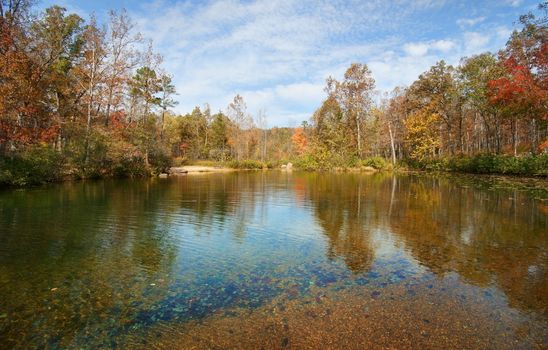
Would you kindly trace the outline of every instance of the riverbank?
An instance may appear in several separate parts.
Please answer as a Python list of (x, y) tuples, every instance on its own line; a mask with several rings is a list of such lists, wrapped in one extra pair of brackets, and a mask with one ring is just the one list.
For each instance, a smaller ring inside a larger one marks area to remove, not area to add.
[(272, 162), (266, 162), (255, 160), (228, 161), (222, 162), (203, 160), (182, 164), (176, 160), (167, 161), (161, 166), (145, 168), (141, 165), (127, 164), (111, 165), (111, 171), (94, 171), (88, 176), (82, 171), (77, 171), (57, 157), (32, 157), (28, 159), (18, 159), (14, 160), (0, 159), (0, 187), (25, 187), (72, 180), (95, 178), (134, 178), (154, 176), (166, 177), (170, 175), (180, 175), (194, 173), (229, 172), (239, 170), (263, 170), (272, 169), (332, 172), (374, 172), (378, 171), (397, 172), (415, 172), (467, 174), (473, 176), (481, 175), (502, 176), (510, 176), (514, 178), (548, 178), (548, 153), (534, 156), (482, 155), (417, 161), (413, 160), (407, 160), (399, 161), (395, 166), (387, 159), (380, 157), (372, 157), (334, 164), (327, 162), (319, 162), (307, 156), (287, 160)]
[(416, 161), (410, 160), (403, 162), (403, 165), (413, 169), (429, 171), (439, 171), (460, 173), (473, 174), (507, 175), (537, 177), (548, 177), (548, 154), (518, 156), (481, 154), (481, 155)]

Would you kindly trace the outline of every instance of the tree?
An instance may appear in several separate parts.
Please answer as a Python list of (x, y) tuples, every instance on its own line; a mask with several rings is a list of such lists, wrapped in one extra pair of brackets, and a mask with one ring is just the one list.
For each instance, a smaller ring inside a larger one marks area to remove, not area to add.
[(219, 112), (213, 116), (213, 121), (210, 126), (211, 130), (211, 141), (210, 139), (211, 149), (210, 154), (213, 158), (224, 161), (226, 160), (227, 152), (229, 144), (228, 142), (229, 138), (229, 132), (233, 126), (231, 126), (231, 122), (228, 117), (221, 112)]
[(112, 107), (116, 110), (123, 97), (123, 89), (124, 85), (130, 78), (130, 70), (137, 65), (137, 53), (133, 46), (143, 41), (140, 33), (132, 34), (133, 24), (127, 14), (125, 9), (118, 13), (112, 10), (109, 14), (110, 18), (109, 37), (107, 44), (108, 60), (108, 70), (106, 74), (107, 95), (106, 100), (105, 125), (108, 126)]
[(168, 108), (176, 106), (178, 102), (171, 97), (176, 94), (175, 86), (172, 83), (172, 77), (167, 74), (161, 74), (159, 81), (159, 91), (161, 95), (158, 102), (159, 106), (161, 109), (161, 128), (160, 126), (161, 134), (161, 138), (163, 139), (164, 130), (165, 116)]
[(435, 112), (440, 118), (441, 122), (439, 131), (440, 135), (440, 139), (444, 139), (445, 149), (447, 149), (451, 155), (455, 154), (456, 145), (454, 132), (455, 126), (459, 125), (461, 116), (456, 84), (454, 78), (455, 69), (441, 60), (424, 73), (409, 87), (408, 94), (411, 109), (410, 112), (418, 111), (425, 108)]
[(100, 95), (99, 89), (104, 81), (104, 61), (106, 54), (104, 43), (104, 31), (98, 28), (94, 17), (92, 17), (90, 23), (85, 27), (82, 37), (82, 58), (77, 67), (78, 80), (83, 89), (86, 102), (86, 131), (85, 154), (84, 163), (87, 163), (89, 150), (89, 140), (91, 129), (92, 120), (95, 114), (99, 111), (94, 105), (100, 97), (95, 95)]
[[(500, 117), (500, 112), (490, 101), (490, 93), (489, 82), (501, 76), (502, 72), (494, 55), (490, 53), (485, 53), (467, 58), (463, 58), (458, 69), (458, 84), (465, 108), (469, 109), (471, 113), (472, 130), (468, 131), (468, 134), (476, 132), (474, 130), (485, 130), (484, 135), (480, 134), (476, 137), (483, 139), (488, 151), (493, 151), (500, 152), (501, 147)], [(467, 149), (472, 149), (469, 144)], [(476, 149), (480, 149), (479, 144)]]
[(227, 109), (227, 114), (232, 123), (232, 127), (230, 129), (230, 135), (229, 142), (235, 150), (235, 154), (238, 161), (244, 159), (249, 156), (250, 135), (246, 131), (250, 130), (253, 126), (253, 121), (247, 111), (247, 107), (242, 97), (238, 93), (229, 105)]
[(307, 139), (304, 133), (303, 127), (299, 127), (295, 129), (291, 139), (292, 141), (293, 148), (299, 156), (305, 152), (307, 145)]
[(429, 157), (435, 157), (437, 151), (441, 144), (439, 137), (439, 135), (436, 130), (441, 119), (439, 115), (427, 106), (411, 114), (408, 119), (404, 122), (407, 129), (407, 135), (406, 139), (411, 148), (411, 157), (420, 161), (421, 161)]
[(547, 22), (548, 2), (539, 4), (539, 10), (544, 12), (544, 17), (538, 18), (531, 12), (520, 17), (520, 22), (523, 26), (521, 31), (514, 31), (504, 50), (500, 52), (501, 67), (504, 71), (504, 75), (497, 79), (492, 80), (489, 84), (492, 103), (502, 109), (508, 114), (518, 116), (522, 119), (529, 121), (530, 127), (531, 152), (536, 153), (541, 137), (548, 137), (548, 76), (548, 31)]
[(145, 66), (138, 69), (132, 79), (131, 84), (131, 95), (135, 97), (139, 101), (143, 103), (142, 107), (141, 119), (144, 124), (149, 115), (152, 106), (159, 105), (160, 99), (157, 95), (161, 90), (161, 82), (157, 75), (156, 71), (147, 66)]
[(363, 122), (368, 113), (372, 103), (371, 95), (375, 87), (375, 82), (367, 65), (363, 64), (353, 63), (347, 70), (344, 75), (344, 79), (341, 83), (330, 76), (327, 80), (326, 92), (334, 98), (342, 109), (345, 120), (346, 127), (355, 135), (353, 141), (357, 146), (357, 155), (362, 156), (362, 134)]

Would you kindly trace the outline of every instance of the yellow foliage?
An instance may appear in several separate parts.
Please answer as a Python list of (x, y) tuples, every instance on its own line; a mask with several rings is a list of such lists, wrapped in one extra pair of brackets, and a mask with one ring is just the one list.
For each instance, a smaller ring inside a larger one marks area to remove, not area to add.
[(411, 155), (414, 159), (423, 160), (430, 156), (434, 156), (437, 149), (441, 146), (441, 142), (438, 131), (438, 126), (440, 119), (439, 114), (431, 112), (427, 107), (412, 114), (404, 123), (407, 131), (406, 142), (408, 142), (411, 148)]

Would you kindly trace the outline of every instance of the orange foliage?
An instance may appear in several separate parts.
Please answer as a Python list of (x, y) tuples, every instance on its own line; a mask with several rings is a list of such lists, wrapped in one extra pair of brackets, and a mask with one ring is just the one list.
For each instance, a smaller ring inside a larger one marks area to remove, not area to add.
[(291, 138), (293, 146), (297, 153), (297, 154), (301, 154), (305, 151), (307, 146), (307, 141), (308, 143), (306, 136), (302, 127), (300, 127), (295, 129), (294, 133)]

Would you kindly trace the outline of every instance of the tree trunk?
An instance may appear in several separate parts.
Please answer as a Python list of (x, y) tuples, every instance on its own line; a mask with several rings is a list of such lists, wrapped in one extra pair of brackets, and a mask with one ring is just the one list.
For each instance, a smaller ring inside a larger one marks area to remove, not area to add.
[(360, 122), (359, 113), (356, 114), (357, 132), (357, 139), (358, 151), (358, 155), (361, 159), (362, 154), (361, 149), (361, 137)]
[(513, 152), (514, 156), (517, 156), (517, 119), (514, 117), (512, 120), (512, 126), (511, 124), (512, 130), (512, 138)]
[(89, 99), (87, 109), (87, 117), (86, 134), (85, 149), (84, 164), (87, 165), (89, 156), (89, 140), (91, 128), (91, 114), (93, 103), (94, 87), (95, 71), (96, 67), (95, 62), (95, 50), (92, 50), (92, 66), (90, 74), (89, 89), (88, 87), (89, 95)]
[(531, 148), (531, 152), (532, 154), (536, 154), (537, 152), (539, 140), (538, 142), (538, 130), (536, 120), (535, 118), (531, 119), (531, 129), (532, 137)]
[(164, 131), (165, 113), (166, 111), (165, 106), (162, 110), (161, 120), (161, 124), (160, 139), (163, 140), (164, 138)]
[(391, 146), (392, 162), (394, 166), (396, 163), (396, 156), (394, 144), (394, 140), (391, 125), (391, 123), (388, 123), (388, 126), (390, 141)]
[(114, 87), (110, 86), (109, 89), (107, 101), (106, 111), (105, 122), (105, 127), (108, 127), (109, 123), (110, 115), (110, 111), (112, 102), (113, 88)]

